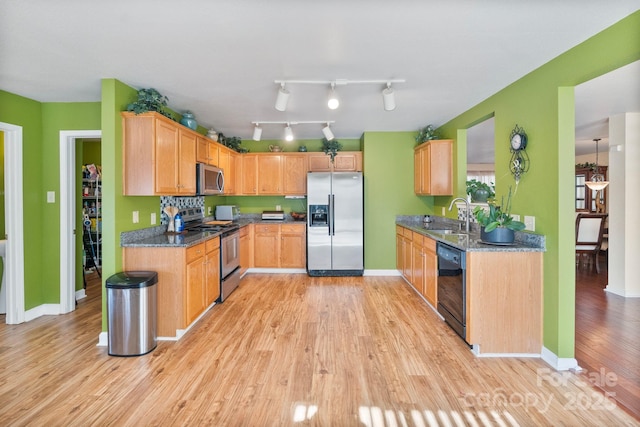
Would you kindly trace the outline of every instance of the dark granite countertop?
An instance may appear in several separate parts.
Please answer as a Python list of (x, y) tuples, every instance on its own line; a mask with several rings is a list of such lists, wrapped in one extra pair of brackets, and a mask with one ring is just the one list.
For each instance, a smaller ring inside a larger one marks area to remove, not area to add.
[[(121, 247), (188, 247), (196, 245), (218, 236), (223, 232), (201, 231), (202, 230), (189, 231), (178, 234), (165, 234), (167, 225), (162, 225), (153, 227), (121, 233)], [(261, 220), (261, 214), (248, 214), (241, 215), (239, 219), (235, 221), (241, 228), (249, 224), (274, 223), (278, 224), (289, 223), (300, 223), (304, 224), (304, 222), (294, 220), (290, 215), (285, 215), (285, 220)], [(202, 220), (205, 222), (215, 219), (212, 217), (207, 217)]]
[[(414, 216), (396, 216), (396, 224), (438, 241), (468, 252), (545, 252), (545, 239), (542, 235), (526, 232), (515, 232), (515, 243), (508, 245), (496, 245), (482, 242), (480, 238), (480, 232), (477, 224), (471, 224), (470, 230), (470, 234), (465, 233), (464, 226), (460, 232), (460, 221), (431, 215), (432, 222), (428, 224), (424, 224), (422, 215)], [(441, 230), (448, 229), (452, 230), (452, 234), (442, 234), (433, 232), (429, 230)]]

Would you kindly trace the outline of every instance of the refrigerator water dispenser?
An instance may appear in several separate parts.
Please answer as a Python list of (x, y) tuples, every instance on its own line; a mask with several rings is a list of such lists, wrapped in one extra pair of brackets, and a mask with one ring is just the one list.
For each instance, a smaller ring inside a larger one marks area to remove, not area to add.
[(328, 226), (328, 205), (310, 205), (310, 227)]

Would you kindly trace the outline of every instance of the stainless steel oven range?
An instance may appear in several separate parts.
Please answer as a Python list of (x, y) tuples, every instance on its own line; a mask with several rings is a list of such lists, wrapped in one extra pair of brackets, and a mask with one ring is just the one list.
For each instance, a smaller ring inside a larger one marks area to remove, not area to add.
[(213, 224), (203, 223), (203, 213), (202, 208), (188, 208), (180, 211), (180, 213), (185, 220), (185, 229), (192, 231), (207, 231), (215, 233), (219, 231), (220, 243), (220, 297), (219, 302), (223, 302), (239, 285), (240, 279), (240, 272), (239, 227), (236, 223), (220, 224)]

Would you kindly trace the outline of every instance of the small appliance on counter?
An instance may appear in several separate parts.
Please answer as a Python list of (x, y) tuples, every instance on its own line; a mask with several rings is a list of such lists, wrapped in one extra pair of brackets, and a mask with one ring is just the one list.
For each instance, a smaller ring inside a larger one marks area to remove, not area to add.
[(215, 216), (216, 220), (235, 220), (239, 219), (239, 209), (234, 205), (220, 205), (216, 207)]
[(263, 211), (262, 216), (262, 220), (284, 220), (284, 211)]

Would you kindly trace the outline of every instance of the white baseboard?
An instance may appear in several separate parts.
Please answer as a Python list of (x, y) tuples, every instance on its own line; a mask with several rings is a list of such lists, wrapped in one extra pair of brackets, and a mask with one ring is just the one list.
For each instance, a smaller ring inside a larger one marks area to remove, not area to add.
[(297, 269), (293, 268), (289, 269), (285, 268), (248, 268), (245, 274), (256, 273), (278, 274), (282, 273), (293, 274), (305, 274), (307, 273), (306, 269)]
[(401, 276), (401, 273), (397, 270), (372, 270), (369, 269), (365, 270), (363, 275), (366, 276)]
[(543, 360), (557, 371), (563, 371), (579, 369), (578, 363), (575, 358), (560, 358), (554, 353), (545, 347), (543, 345), (541, 356), (542, 360)]
[(35, 319), (44, 315), (57, 315), (61, 314), (60, 304), (43, 304), (33, 308), (29, 310), (25, 311), (25, 322)]
[(108, 345), (108, 333), (106, 332), (101, 332), (99, 335), (98, 339), (98, 343), (97, 346), (100, 347), (107, 347)]
[(77, 290), (75, 293), (75, 297), (76, 301), (77, 301), (86, 297), (86, 293), (84, 287), (83, 289)]

